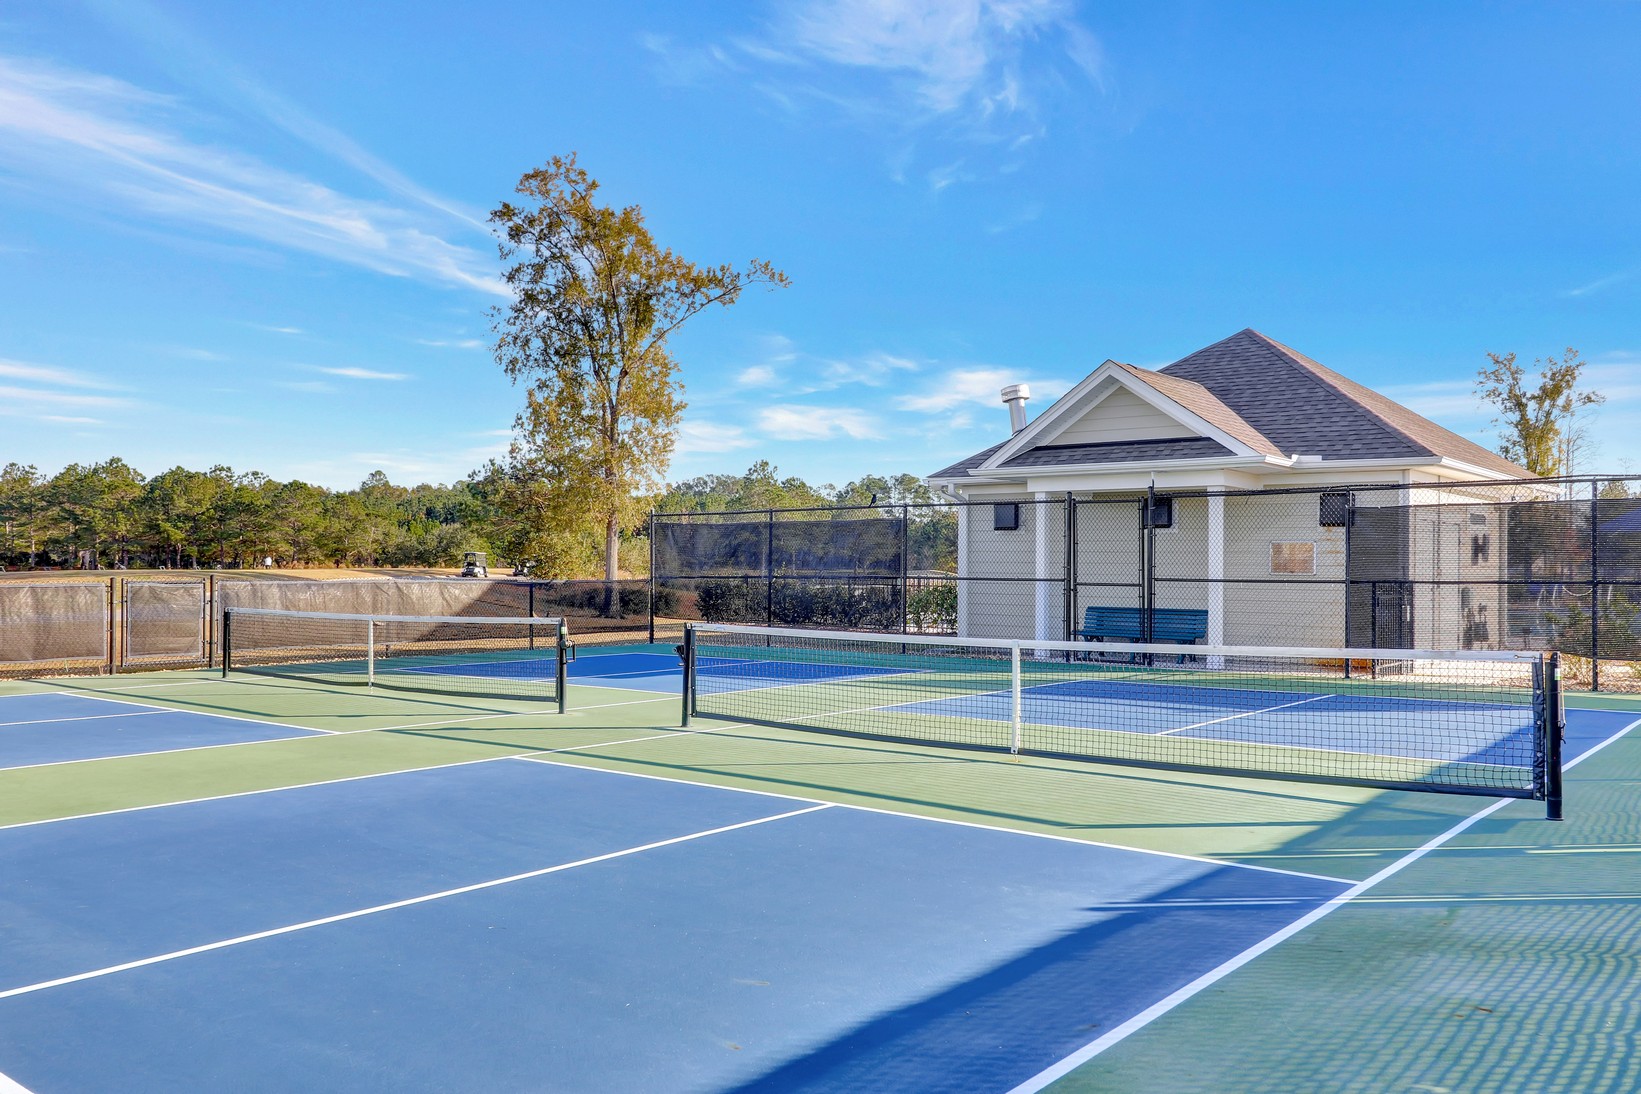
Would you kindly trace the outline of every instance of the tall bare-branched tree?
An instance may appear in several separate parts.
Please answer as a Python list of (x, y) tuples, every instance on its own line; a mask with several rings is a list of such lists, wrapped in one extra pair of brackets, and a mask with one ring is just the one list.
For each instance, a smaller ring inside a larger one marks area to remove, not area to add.
[(1487, 354), (1492, 364), (1478, 371), (1476, 394), (1498, 412), (1493, 424), (1499, 427), (1499, 453), (1537, 475), (1548, 477), (1571, 474), (1581, 450), (1588, 447), (1587, 433), (1578, 418), (1581, 412), (1605, 402), (1605, 396), (1579, 387), (1584, 364), (1577, 350), (1569, 347), (1559, 359), (1554, 355), (1534, 361), (1538, 371), (1536, 388), (1530, 388), (1525, 368), (1517, 363), (1515, 353)]
[(593, 530), (602, 541), (606, 580), (618, 578), (620, 532), (641, 518), (645, 495), (658, 489), (668, 468), (684, 403), (676, 365), (666, 342), (685, 322), (711, 305), (733, 305), (750, 286), (785, 287), (789, 279), (768, 262), (754, 259), (745, 268), (699, 267), (656, 245), (637, 206), (615, 209), (598, 203), (598, 185), (571, 154), (523, 176), (516, 189), (523, 201), (502, 203), (489, 217), (501, 236), (500, 251), (513, 301), (492, 313), (496, 358), (511, 379), (528, 383), (525, 408), (516, 419), (505, 489), (497, 500), (537, 531), (545, 573), (557, 570), (552, 550)]

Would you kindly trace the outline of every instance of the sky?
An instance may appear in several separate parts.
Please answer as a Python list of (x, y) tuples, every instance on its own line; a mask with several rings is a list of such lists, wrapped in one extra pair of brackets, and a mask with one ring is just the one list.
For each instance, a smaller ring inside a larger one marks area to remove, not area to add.
[(1606, 403), (1590, 418), (1590, 471), (1641, 472), (1641, 98), (1634, 85), (1641, 3), (1077, 3), (1072, 0), (757, 0), (708, 4), (570, 3), (55, 0), (0, 7), (0, 458), (54, 471), (119, 455), (145, 474), (217, 465), (347, 489), (378, 469), (398, 483), (454, 482), (505, 451), (523, 396), (492, 359), (491, 310), (506, 302), (489, 215), (527, 171), (574, 151), (612, 205), (639, 205), (658, 243), (703, 266), (769, 259), (792, 284), (695, 317), (672, 341), (688, 402), (669, 479), (743, 470), (759, 459), (818, 484), (907, 471), (924, 476), (1007, 435), (1002, 385), (1029, 383), (1034, 416), (1107, 357), (1154, 369), (1250, 326), (1490, 447), (1490, 414), (1472, 393), (1490, 350), (1528, 361), (1576, 346)]

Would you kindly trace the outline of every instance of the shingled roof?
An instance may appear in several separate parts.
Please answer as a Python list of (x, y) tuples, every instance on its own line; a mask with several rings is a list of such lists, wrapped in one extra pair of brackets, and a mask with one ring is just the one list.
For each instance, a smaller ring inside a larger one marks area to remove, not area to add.
[[(1532, 478), (1527, 470), (1256, 331), (1248, 328), (1154, 372), (1115, 362), (1111, 363), (1255, 452), (1271, 456), (1308, 456), (1324, 460), (1454, 460), (1513, 478)], [(1004, 462), (999, 469), (1180, 459), (1197, 460), (1231, 452), (1208, 438), (1054, 446), (1051, 442), (1022, 451)], [(1006, 441), (933, 474), (934, 479), (962, 478), (992, 457)]]
[(1513, 477), (1532, 478), (1529, 471), (1250, 328), (1194, 353), (1158, 371), (1162, 374), (1199, 383), (1287, 453), (1318, 456), (1325, 460), (1447, 457)]

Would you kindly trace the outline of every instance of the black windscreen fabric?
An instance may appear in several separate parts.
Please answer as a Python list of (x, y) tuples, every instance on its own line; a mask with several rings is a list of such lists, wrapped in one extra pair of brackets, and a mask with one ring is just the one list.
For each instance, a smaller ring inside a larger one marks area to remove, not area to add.
[(786, 576), (822, 576), (843, 575), (899, 578), (903, 571), (905, 545), (902, 522), (897, 519), (846, 519), (821, 521), (812, 520), (776, 522), (773, 532), (775, 574)]
[(896, 518), (844, 519), (837, 520), (779, 519), (765, 519), (711, 523), (689, 520), (656, 521), (656, 575), (663, 578), (754, 576), (866, 576), (899, 578), (905, 566), (904, 523)]
[(658, 519), (655, 525), (655, 572), (658, 577), (669, 578), (758, 575), (767, 574), (770, 525), (765, 519), (730, 522), (713, 522)]

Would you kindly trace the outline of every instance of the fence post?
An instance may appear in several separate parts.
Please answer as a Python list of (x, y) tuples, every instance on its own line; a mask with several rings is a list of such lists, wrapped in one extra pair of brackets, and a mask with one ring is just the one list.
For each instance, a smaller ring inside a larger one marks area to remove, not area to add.
[(117, 644), (119, 610), (118, 595), (116, 586), (117, 578), (111, 574), (108, 580), (107, 607), (106, 675), (116, 674), (118, 665)]
[(1071, 641), (1078, 627), (1076, 615), (1076, 500), (1071, 490), (1065, 493), (1065, 527), (1064, 531), (1065, 547), (1064, 588), (1064, 640)]
[(207, 669), (214, 667), (216, 657), (217, 635), (216, 626), (217, 614), (215, 574), (205, 576), (205, 597), (206, 621), (205, 632), (207, 652)]
[(766, 590), (766, 610), (765, 625), (769, 626), (774, 624), (773, 613), (774, 565), (773, 546), (774, 510), (770, 509), (766, 511), (766, 561), (765, 568)]
[[(1346, 492), (1346, 497), (1343, 534), (1344, 538), (1343, 562), (1344, 568), (1344, 633), (1341, 645), (1348, 649), (1353, 647), (1351, 605), (1354, 591), (1351, 568), (1354, 519), (1354, 492)], [(1351, 658), (1348, 654), (1344, 659), (1344, 678), (1348, 680), (1352, 674)]]
[(656, 515), (652, 509), (648, 517), (648, 542), (649, 564), (648, 587), (648, 643), (654, 644), (656, 637), (656, 594), (657, 590), (656, 575)]
[(1155, 494), (1154, 484), (1148, 487), (1146, 498), (1141, 499), (1142, 582), (1141, 641), (1145, 643), (1153, 642), (1153, 620), (1155, 605), (1154, 569), (1155, 531), (1152, 522)]
[(1590, 632), (1591, 689), (1595, 692), (1600, 692), (1599, 598), (1600, 590), (1599, 586), (1598, 551), (1599, 497), (1600, 485), (1598, 480), (1592, 480), (1591, 485), (1589, 545), (1590, 587)]
[(902, 633), (909, 632), (909, 507), (902, 503), (900, 525), (900, 573), (899, 590), (900, 600), (899, 611)]

